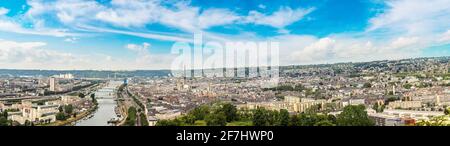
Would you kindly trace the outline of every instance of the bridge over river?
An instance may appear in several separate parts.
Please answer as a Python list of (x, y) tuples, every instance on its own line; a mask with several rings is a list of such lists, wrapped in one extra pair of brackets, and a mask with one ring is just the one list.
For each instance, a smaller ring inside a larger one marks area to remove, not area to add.
[(124, 82), (118, 81), (110, 81), (107, 86), (104, 87), (95, 92), (95, 95), (98, 102), (98, 109), (90, 116), (86, 119), (79, 121), (74, 125), (77, 126), (110, 126), (112, 125), (107, 122), (114, 118), (118, 118), (115, 112), (115, 108), (117, 105), (116, 101), (113, 99), (115, 99), (117, 88)]

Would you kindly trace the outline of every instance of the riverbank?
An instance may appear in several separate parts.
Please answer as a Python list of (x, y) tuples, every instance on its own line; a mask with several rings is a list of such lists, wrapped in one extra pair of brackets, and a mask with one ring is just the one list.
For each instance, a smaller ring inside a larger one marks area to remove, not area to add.
[(125, 106), (120, 104), (119, 102), (118, 104), (117, 104), (120, 110), (119, 110), (120, 112), (119, 113), (122, 117), (121, 121), (116, 125), (118, 126), (123, 126), (125, 123), (128, 116), (126, 107)]
[(38, 125), (41, 126), (64, 126), (73, 125), (73, 123), (75, 123), (95, 113), (95, 112), (98, 108), (98, 105), (95, 105), (95, 106), (79, 114), (78, 113), (76, 117), (72, 117), (66, 120), (62, 121), (58, 121), (51, 123), (43, 125)]

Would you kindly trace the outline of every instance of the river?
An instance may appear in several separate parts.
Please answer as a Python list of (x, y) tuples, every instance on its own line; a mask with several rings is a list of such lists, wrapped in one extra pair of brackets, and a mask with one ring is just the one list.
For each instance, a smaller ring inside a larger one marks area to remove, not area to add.
[(95, 93), (98, 103), (98, 109), (92, 114), (81, 120), (76, 122), (74, 126), (113, 126), (110, 124), (108, 124), (108, 121), (114, 118), (118, 118), (115, 112), (115, 108), (117, 105), (116, 101), (114, 101), (114, 99), (116, 95), (116, 88), (122, 84), (122, 82), (116, 81), (110, 81), (107, 86), (101, 89), (96, 92)]

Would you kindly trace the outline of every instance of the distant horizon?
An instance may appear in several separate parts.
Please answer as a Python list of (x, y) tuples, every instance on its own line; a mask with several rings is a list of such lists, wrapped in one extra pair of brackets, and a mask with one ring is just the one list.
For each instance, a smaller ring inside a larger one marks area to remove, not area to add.
[[(414, 59), (433, 58), (449, 58), (450, 56), (446, 56), (448, 55), (444, 56), (440, 56), (420, 57), (416, 57), (400, 59), (387, 59), (379, 60), (365, 61), (345, 62), (328, 63), (324, 64), (297, 64), (285, 65), (281, 65), (278, 67), (298, 66), (305, 66), (324, 65), (333, 65), (337, 64), (354, 63), (366, 63), (384, 61), (396, 61)], [(124, 72), (143, 71), (173, 71), (170, 69), (145, 69), (125, 70), (105, 70), (85, 69), (76, 69), (68, 70), (48, 69), (18, 69), (4, 68), (0, 68), (0, 70), (18, 70), (25, 71), (23, 70), (40, 71), (62, 71), (60, 72), (67, 71), (101, 71), (120, 72)], [(202, 69), (204, 70), (219, 69), (223, 69), (221, 68), (210, 68), (206, 69)], [(185, 69), (188, 70), (203, 70), (201, 69)], [(183, 71), (181, 70), (175, 70), (178, 71)], [(237, 67), (240, 68), (244, 68), (242, 67)], [(263, 66), (259, 66), (257, 67), (261, 67)], [(255, 67), (251, 67), (249, 68), (253, 68)], [(231, 68), (227, 68), (225, 69), (229, 69)]]

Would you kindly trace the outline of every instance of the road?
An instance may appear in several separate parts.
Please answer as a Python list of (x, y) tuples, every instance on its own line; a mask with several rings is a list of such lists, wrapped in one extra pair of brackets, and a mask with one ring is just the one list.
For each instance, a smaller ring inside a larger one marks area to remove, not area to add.
[[(123, 124), (127, 117), (127, 115), (129, 107), (135, 107), (137, 111), (143, 111), (146, 109), (141, 109), (141, 107), (134, 101), (132, 97), (131, 97), (127, 94), (128, 90), (128, 87), (125, 86), (123, 90), (124, 91), (117, 93), (122, 97), (117, 100), (119, 100), (118, 104), (121, 109), (125, 109), (121, 114), (124, 119), (125, 120), (119, 123)], [(144, 114), (141, 112), (137, 112), (136, 115), (136, 121), (135, 125), (137, 126), (141, 126), (142, 124), (142, 122), (140, 118), (140, 114)]]

